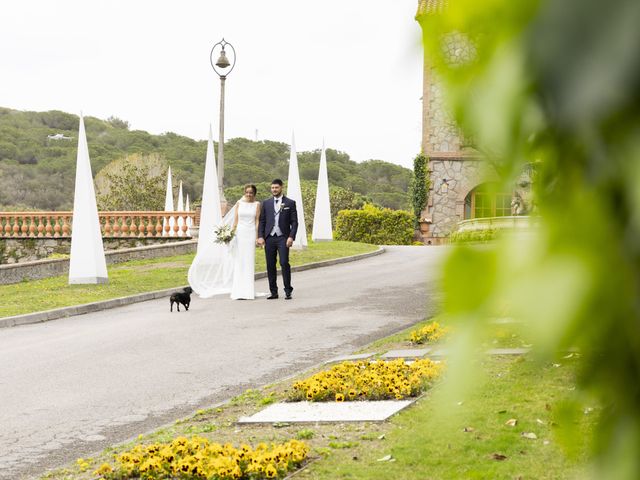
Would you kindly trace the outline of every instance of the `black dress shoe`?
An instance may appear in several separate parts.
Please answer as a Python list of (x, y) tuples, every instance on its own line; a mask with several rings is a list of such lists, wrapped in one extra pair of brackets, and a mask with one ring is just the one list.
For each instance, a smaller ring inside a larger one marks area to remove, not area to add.
[(285, 299), (288, 300), (292, 299), (292, 297), (291, 293), (286, 293)]
[(276, 294), (272, 294), (266, 298), (269, 300), (273, 299), (277, 299), (280, 297)]

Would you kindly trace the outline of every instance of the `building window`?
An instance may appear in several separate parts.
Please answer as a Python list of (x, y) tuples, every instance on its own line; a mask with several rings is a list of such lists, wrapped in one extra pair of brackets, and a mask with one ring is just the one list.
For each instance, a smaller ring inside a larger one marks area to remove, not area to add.
[(465, 198), (464, 213), (464, 219), (491, 217), (507, 216), (511, 215), (511, 207), (512, 193), (498, 192), (496, 184), (481, 184), (471, 191)]

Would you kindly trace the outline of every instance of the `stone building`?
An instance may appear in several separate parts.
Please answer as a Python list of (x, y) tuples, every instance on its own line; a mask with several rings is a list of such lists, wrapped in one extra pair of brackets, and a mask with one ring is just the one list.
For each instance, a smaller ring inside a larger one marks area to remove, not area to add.
[[(421, 215), (421, 229), (424, 241), (429, 244), (443, 244), (460, 221), (473, 218), (519, 215), (525, 212), (530, 182), (530, 173), (525, 171), (512, 191), (504, 192), (495, 190), (498, 178), (496, 171), (487, 164), (472, 147), (472, 142), (464, 138), (445, 108), (441, 86), (425, 50), (423, 82), (422, 151), (429, 159), (428, 166), (431, 182), (426, 208)], [(452, 34), (442, 40), (451, 63), (465, 62), (475, 55), (473, 44), (461, 35)], [(430, 15), (439, 15), (450, 0), (419, 0), (416, 18), (426, 36), (424, 20)]]

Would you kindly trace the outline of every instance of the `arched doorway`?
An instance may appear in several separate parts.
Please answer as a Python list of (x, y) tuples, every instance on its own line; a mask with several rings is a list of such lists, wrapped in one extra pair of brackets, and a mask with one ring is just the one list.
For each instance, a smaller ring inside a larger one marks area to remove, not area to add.
[(479, 185), (469, 192), (465, 198), (464, 209), (464, 219), (509, 216), (511, 215), (511, 209), (512, 193), (503, 192), (499, 190), (499, 185), (492, 183), (485, 183)]

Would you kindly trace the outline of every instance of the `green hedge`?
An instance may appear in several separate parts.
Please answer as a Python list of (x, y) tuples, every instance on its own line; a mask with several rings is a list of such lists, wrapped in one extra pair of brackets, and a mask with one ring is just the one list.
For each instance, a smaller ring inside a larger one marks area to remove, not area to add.
[(409, 245), (413, 243), (414, 227), (414, 218), (410, 212), (401, 210), (393, 210), (386, 208), (380, 208), (367, 204), (360, 210), (341, 210), (338, 214), (336, 222), (336, 240), (341, 240), (381, 245)]

